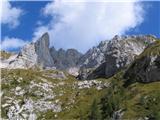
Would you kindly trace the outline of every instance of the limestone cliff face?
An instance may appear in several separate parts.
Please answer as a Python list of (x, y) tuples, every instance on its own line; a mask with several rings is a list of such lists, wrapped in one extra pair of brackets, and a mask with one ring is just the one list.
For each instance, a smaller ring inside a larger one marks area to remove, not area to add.
[(33, 66), (37, 63), (37, 55), (35, 51), (35, 48), (34, 43), (29, 44), (25, 45), (19, 53), (16, 58), (10, 61), (8, 66), (10, 66), (7, 68), (13, 68), (11, 69), (18, 68), (29, 68)]
[(149, 82), (160, 81), (160, 41), (156, 41), (156, 42), (152, 44), (144, 50), (144, 52), (139, 56), (137, 58), (130, 66), (127, 70), (124, 76), (128, 81), (126, 82), (130, 83), (129, 82), (131, 83), (136, 81), (141, 82), (145, 82), (145, 83)]
[(34, 43), (31, 43), (24, 46), (19, 53), (15, 59), (11, 61), (10, 62), (8, 66), (8, 68), (26, 68), (37, 67), (35, 66), (40, 67), (53, 67), (54, 65), (54, 63), (49, 51), (49, 37), (48, 33), (45, 33), (41, 38)]
[(105, 60), (106, 64), (105, 75), (107, 77), (111, 77), (113, 75), (118, 71), (121, 69), (125, 68), (128, 65), (135, 59), (135, 57), (142, 53), (145, 48), (150, 44), (156, 40), (153, 37), (149, 36), (128, 36), (130, 37), (125, 36), (119, 37), (120, 36), (115, 36), (108, 44), (108, 46), (106, 52), (106, 57), (105, 55), (106, 61)]

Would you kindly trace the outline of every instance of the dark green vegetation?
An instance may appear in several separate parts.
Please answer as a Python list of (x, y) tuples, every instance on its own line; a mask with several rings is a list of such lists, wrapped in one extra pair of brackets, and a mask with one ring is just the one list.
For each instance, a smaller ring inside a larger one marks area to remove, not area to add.
[(160, 55), (160, 40), (158, 40), (152, 44), (145, 49), (144, 52), (138, 57), (140, 58), (144, 56), (150, 56), (155, 55), (153, 56), (158, 55)]
[[(104, 90), (101, 96), (95, 98), (91, 101), (90, 102), (91, 104), (89, 108), (88, 113), (84, 114), (81, 114), (83, 115), (78, 117), (81, 118), (84, 116), (87, 116), (83, 119), (89, 119), (93, 120), (93, 119), (97, 120), (102, 119), (110, 119), (114, 118), (117, 119), (121, 117), (123, 119), (140, 119), (138, 118), (144, 119), (146, 118), (159, 120), (160, 116), (160, 102), (159, 104), (160, 98), (160, 82), (156, 82), (145, 84), (136, 82), (126, 87), (124, 87), (125, 81), (123, 78), (123, 72), (122, 72), (109, 79), (106, 79), (106, 81), (111, 81), (111, 83), (110, 87)], [(115, 111), (119, 111), (119, 114), (115, 114), (118, 113)]]
[[(138, 118), (144, 119), (146, 118), (159, 120), (160, 118), (160, 102), (159, 104), (160, 98), (160, 82), (154, 82), (145, 84), (136, 82), (124, 88), (125, 80), (122, 79), (123, 73), (120, 73), (109, 79), (110, 81), (111, 79), (111, 86), (108, 88), (107, 89), (104, 94), (100, 99), (99, 103), (97, 103), (98, 109), (99, 109), (101, 114), (100, 117), (98, 116), (100, 115), (96, 116), (102, 119), (109, 119), (113, 118), (118, 119), (118, 118), (127, 119), (140, 119)], [(118, 112), (119, 112), (119, 114), (115, 114)]]

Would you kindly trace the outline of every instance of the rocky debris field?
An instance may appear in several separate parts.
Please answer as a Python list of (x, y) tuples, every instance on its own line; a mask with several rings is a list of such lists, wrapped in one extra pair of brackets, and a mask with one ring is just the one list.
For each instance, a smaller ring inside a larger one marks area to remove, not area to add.
[(110, 84), (108, 82), (104, 83), (104, 80), (100, 81), (101, 80), (85, 81), (78, 81), (72, 76), (63, 72), (59, 71), (48, 70), (42, 71), (37, 71), (20, 69), (8, 70), (4, 69), (3, 71), (2, 69), (2, 89), (1, 93), (2, 101), (2, 117), (4, 118), (8, 118), (11, 120), (18, 120), (25, 119), (34, 120), (43, 117), (45, 118), (45, 113), (48, 114), (48, 111), (53, 112), (54, 114), (53, 118), (57, 118), (62, 111), (70, 110), (78, 101), (77, 97), (81, 96), (81, 94), (84, 95), (84, 90), (87, 89), (93, 88), (94, 90), (98, 92), (103, 88), (107, 88)]
[(69, 119), (80, 119), (78, 118), (89, 119), (95, 116), (99, 119), (114, 119), (112, 120), (121, 119), (142, 119), (159, 118), (160, 104), (159, 105), (160, 95), (160, 82), (155, 82), (146, 84), (142, 83), (133, 83), (125, 85), (127, 80), (123, 78), (125, 72), (123, 71), (118, 73), (112, 77), (108, 79), (102, 78), (91, 80), (78, 80), (73, 76), (61, 71), (53, 70), (39, 70), (27, 69), (29, 70), (21, 69), (2, 69), (2, 76), (1, 83), (2, 87), (1, 96), (1, 115), (3, 119), (16, 120), (37, 120), (41, 119), (45, 120), (60, 119), (64, 120)]

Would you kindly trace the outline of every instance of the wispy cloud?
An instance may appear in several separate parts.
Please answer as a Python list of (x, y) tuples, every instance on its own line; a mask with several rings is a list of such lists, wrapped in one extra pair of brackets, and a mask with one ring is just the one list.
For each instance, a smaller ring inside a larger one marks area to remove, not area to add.
[(23, 46), (29, 42), (27, 41), (25, 41), (17, 38), (13, 38), (5, 37), (3, 41), (1, 41), (0, 48), (2, 50), (12, 50), (21, 48)]
[(41, 26), (35, 29), (34, 38), (34, 39), (38, 38), (40, 34), (42, 34), (48, 30), (51, 38), (51, 45), (53, 45), (57, 48), (76, 48), (82, 52), (86, 51), (89, 48), (96, 44), (100, 41), (102, 40), (109, 39), (115, 35), (117, 34), (121, 35), (132, 28), (134, 28), (139, 25), (143, 22), (143, 17), (144, 11), (142, 6), (141, 3), (135, 2), (135, 0), (131, 0), (130, 2), (87, 2), (87, 0), (76, 0), (73, 2), (69, 2), (66, 0), (55, 0), (55, 1), (48, 3), (43, 10), (43, 14), (47, 15), (48, 16), (52, 16), (52, 20), (45, 26)]
[(2, 0), (0, 3), (1, 4), (0, 7), (0, 22), (3, 24), (7, 24), (10, 28), (14, 28), (19, 25), (19, 17), (23, 14), (23, 10), (19, 8), (13, 7), (12, 7), (11, 3), (7, 0)]

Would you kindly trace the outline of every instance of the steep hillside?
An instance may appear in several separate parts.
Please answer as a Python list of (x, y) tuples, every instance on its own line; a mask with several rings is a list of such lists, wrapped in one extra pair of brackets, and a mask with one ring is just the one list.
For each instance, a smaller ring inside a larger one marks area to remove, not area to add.
[(102, 97), (101, 100), (98, 105), (100, 110), (102, 110), (102, 114), (101, 114), (103, 119), (112, 119), (110, 118), (119, 119), (150, 119), (159, 120), (160, 116), (160, 102), (159, 104), (160, 98), (160, 83), (159, 81), (155, 82), (148, 83), (148, 84), (136, 82), (127, 86), (128, 87), (125, 86), (126, 82), (127, 81), (123, 78), (124, 72), (120, 72), (111, 78), (108, 79), (112, 81), (111, 83), (109, 88), (108, 86), (105, 96)]

